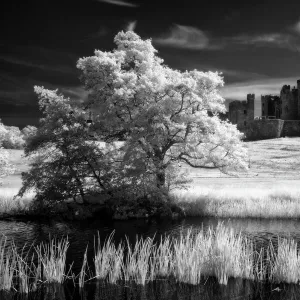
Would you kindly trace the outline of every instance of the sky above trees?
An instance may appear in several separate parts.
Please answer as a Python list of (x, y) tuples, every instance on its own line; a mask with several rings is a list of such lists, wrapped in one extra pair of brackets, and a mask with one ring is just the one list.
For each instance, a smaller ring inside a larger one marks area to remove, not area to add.
[(268, 1), (200, 1), (190, 0), (180, 1), (104, 0), (30, 0), (26, 1), (7, 1), (1, 5), (0, 78), (0, 117), (5, 122), (7, 116), (18, 118), (27, 124), (35, 124), (38, 116), (38, 100), (33, 91), (33, 85), (42, 85), (50, 89), (57, 88), (66, 95), (78, 100), (87, 97), (78, 79), (79, 73), (75, 65), (79, 58), (92, 55), (95, 49), (110, 51), (114, 48), (113, 38), (120, 30), (133, 30), (143, 38), (152, 38), (153, 44), (168, 66), (182, 70), (198, 69), (202, 71), (215, 70), (223, 72), (225, 84), (222, 94), (226, 99), (246, 99), (246, 93), (256, 93), (256, 99), (260, 99), (260, 94), (279, 93), (282, 84), (295, 85), (300, 76), (300, 2), (289, 0), (283, 2), (278, 0)]

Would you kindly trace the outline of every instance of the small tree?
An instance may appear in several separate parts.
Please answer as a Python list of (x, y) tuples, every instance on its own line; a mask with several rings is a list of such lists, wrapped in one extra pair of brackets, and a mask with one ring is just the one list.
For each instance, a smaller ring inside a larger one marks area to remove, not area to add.
[(6, 149), (22, 149), (24, 145), (25, 141), (24, 142), (23, 136), (19, 128), (15, 126), (4, 126), (6, 130), (6, 133), (2, 141), (2, 146)]
[(28, 190), (33, 188), (36, 192), (36, 199), (41, 199), (47, 203), (56, 202), (70, 197), (74, 198), (79, 195), (85, 204), (88, 193), (106, 192), (109, 194), (114, 187), (122, 184), (122, 180), (116, 180), (121, 178), (121, 172), (114, 168), (115, 164), (114, 160), (117, 158), (118, 148), (111, 145), (104, 149), (91, 136), (90, 125), (87, 121), (88, 117), (88, 113), (75, 105), (72, 104), (69, 98), (65, 98), (56, 91), (47, 90), (42, 87), (35, 87), (35, 91), (38, 95), (40, 108), (44, 114), (44, 118), (40, 120), (40, 125), (34, 136), (30, 135), (25, 147), (25, 155), (31, 159), (31, 167), (29, 171), (22, 174), (23, 184), (18, 196), (22, 196)]
[(21, 132), (23, 136), (23, 140), (26, 142), (31, 138), (32, 138), (36, 135), (37, 129), (37, 127), (29, 125), (28, 125), (22, 129)]
[(152, 176), (157, 188), (164, 188), (166, 184), (166, 171), (171, 164), (182, 162), (194, 168), (203, 168), (208, 169), (217, 168), (224, 172), (235, 169), (246, 168), (247, 153), (241, 140), (242, 134), (237, 130), (235, 125), (220, 120), (218, 114), (225, 111), (224, 100), (219, 93), (219, 88), (223, 86), (223, 80), (218, 73), (193, 71), (181, 72), (170, 68), (163, 64), (163, 60), (156, 56), (157, 51), (153, 47), (150, 40), (142, 40), (137, 34), (130, 32), (119, 32), (114, 39), (117, 48), (111, 52), (96, 51), (94, 56), (79, 59), (77, 66), (82, 72), (81, 79), (90, 96), (84, 104), (93, 111), (95, 126), (99, 139), (109, 142), (116, 140), (124, 140), (127, 144), (124, 160), (129, 170), (133, 171), (137, 174), (147, 173)]

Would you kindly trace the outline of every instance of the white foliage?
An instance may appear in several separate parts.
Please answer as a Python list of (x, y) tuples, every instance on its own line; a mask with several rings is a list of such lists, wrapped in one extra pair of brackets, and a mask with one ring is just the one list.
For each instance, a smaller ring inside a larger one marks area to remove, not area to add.
[(4, 150), (2, 146), (1, 146), (4, 139), (6, 138), (8, 131), (2, 123), (0, 123), (0, 185), (1, 183), (1, 178), (2, 178), (13, 173), (15, 169), (14, 169), (13, 165), (9, 162), (9, 155), (8, 151)]
[(82, 71), (82, 80), (91, 95), (89, 103), (94, 110), (97, 117), (101, 119), (111, 133), (122, 131), (128, 132), (126, 157), (141, 157), (142, 152), (154, 162), (160, 160), (155, 167), (164, 169), (174, 161), (182, 161), (194, 167), (215, 168), (225, 171), (229, 169), (247, 168), (247, 152), (241, 140), (243, 135), (237, 130), (236, 126), (220, 120), (217, 114), (225, 112), (224, 100), (218, 91), (224, 84), (223, 79), (218, 72), (201, 72), (196, 70), (183, 72), (172, 69), (163, 64), (163, 60), (156, 56), (157, 51), (152, 45), (150, 40), (143, 40), (133, 32), (119, 32), (115, 38), (117, 48), (111, 52), (96, 51), (94, 56), (78, 59), (77, 67)]

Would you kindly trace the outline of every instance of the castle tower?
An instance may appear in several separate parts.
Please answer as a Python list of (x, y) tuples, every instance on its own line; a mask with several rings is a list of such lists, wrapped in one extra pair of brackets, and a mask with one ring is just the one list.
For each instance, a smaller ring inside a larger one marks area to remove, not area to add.
[(297, 102), (298, 108), (298, 118), (296, 119), (300, 120), (300, 79), (298, 79), (297, 82), (297, 86), (298, 94), (297, 101), (298, 103)]
[(298, 119), (298, 98), (297, 91), (298, 90), (294, 89), (291, 90), (290, 85), (284, 85), (281, 90), (280, 95), (282, 113), (281, 114), (281, 119), (286, 120), (294, 120)]
[(247, 117), (248, 121), (250, 121), (254, 120), (254, 116), (255, 102), (255, 94), (247, 94), (247, 110), (248, 114)]

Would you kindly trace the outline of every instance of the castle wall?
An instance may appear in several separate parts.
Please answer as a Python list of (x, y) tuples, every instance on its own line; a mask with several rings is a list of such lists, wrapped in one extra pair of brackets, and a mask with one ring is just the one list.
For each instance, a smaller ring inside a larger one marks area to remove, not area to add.
[(255, 120), (249, 124), (248, 128), (242, 131), (246, 134), (245, 135), (247, 140), (257, 140), (277, 138), (284, 137), (290, 137), (295, 136), (300, 137), (300, 120), (292, 120), (270, 119), (263, 119), (261, 120)]
[(297, 84), (298, 94), (298, 118), (296, 119), (300, 120), (300, 80), (297, 80)]

